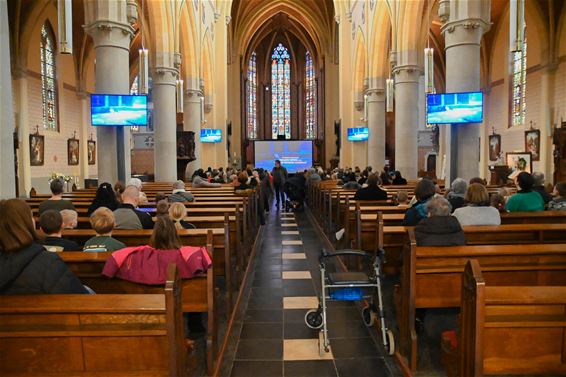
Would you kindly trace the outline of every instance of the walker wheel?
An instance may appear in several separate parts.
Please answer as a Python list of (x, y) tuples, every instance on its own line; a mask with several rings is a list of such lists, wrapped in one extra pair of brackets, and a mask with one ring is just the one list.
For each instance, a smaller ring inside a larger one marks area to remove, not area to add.
[(393, 355), (395, 351), (395, 342), (394, 335), (392, 331), (393, 330), (387, 330), (386, 334), (388, 343), (386, 349), (388, 355)]
[(363, 308), (362, 312), (362, 316), (364, 323), (367, 327), (370, 327), (374, 325), (376, 321), (376, 314), (373, 310), (372, 311), (370, 306), (367, 306)]
[(312, 329), (319, 329), (321, 328), (323, 324), (322, 313), (317, 309), (310, 309), (305, 315), (305, 322), (308, 327)]

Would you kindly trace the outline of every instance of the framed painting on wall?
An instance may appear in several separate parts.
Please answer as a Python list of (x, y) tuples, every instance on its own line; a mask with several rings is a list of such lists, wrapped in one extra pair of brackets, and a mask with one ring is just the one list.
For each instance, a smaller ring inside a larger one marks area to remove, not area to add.
[(68, 139), (68, 165), (78, 165), (79, 163), (79, 140), (74, 138), (70, 139)]
[(96, 142), (92, 140), (88, 140), (87, 143), (88, 161), (88, 165), (95, 165), (96, 163)]
[(540, 161), (540, 130), (534, 130), (533, 129), (525, 131), (525, 151), (532, 153), (532, 161)]
[(506, 154), (506, 164), (511, 169), (511, 173), (508, 177), (513, 180), (519, 173), (523, 172), (532, 173), (532, 157), (530, 152), (510, 152)]
[(496, 161), (498, 160), (501, 153), (501, 136), (497, 134), (493, 134), (489, 136), (489, 160), (492, 161)]
[(39, 133), (29, 134), (30, 152), (30, 166), (43, 166), (45, 161), (44, 158), (45, 143), (45, 139), (43, 135), (39, 135)]

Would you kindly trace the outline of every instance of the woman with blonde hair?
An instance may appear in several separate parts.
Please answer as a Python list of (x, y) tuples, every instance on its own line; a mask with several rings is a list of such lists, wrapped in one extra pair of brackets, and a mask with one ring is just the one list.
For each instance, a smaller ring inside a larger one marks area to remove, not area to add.
[(175, 225), (176, 229), (197, 229), (194, 225), (184, 220), (187, 215), (187, 210), (184, 204), (179, 202), (175, 202), (170, 205), (169, 210), (169, 216)]
[(474, 183), (469, 185), (464, 198), (466, 206), (456, 209), (453, 214), (458, 220), (462, 226), (471, 225), (501, 225), (501, 220), (500, 215), (498, 210), (490, 205), (490, 199), (487, 189), (482, 184)]

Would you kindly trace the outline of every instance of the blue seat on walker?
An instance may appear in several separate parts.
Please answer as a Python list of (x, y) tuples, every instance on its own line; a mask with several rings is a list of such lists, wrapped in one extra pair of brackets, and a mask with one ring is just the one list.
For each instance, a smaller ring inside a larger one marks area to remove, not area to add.
[(328, 274), (328, 280), (331, 285), (342, 285), (363, 284), (368, 284), (372, 282), (366, 273), (360, 272), (337, 272)]
[(337, 289), (329, 294), (332, 300), (347, 301), (361, 301), (364, 297), (364, 292), (362, 288), (345, 288)]

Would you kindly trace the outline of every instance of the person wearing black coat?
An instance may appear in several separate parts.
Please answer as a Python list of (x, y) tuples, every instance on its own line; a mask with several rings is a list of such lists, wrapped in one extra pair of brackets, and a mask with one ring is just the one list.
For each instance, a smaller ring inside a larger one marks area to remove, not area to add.
[(94, 199), (92, 203), (89, 207), (87, 211), (87, 215), (90, 216), (97, 209), (101, 207), (105, 207), (113, 211), (117, 209), (120, 204), (116, 196), (116, 193), (110, 183), (105, 182), (101, 184), (98, 188)]
[(404, 178), (402, 176), (399, 170), (394, 172), (394, 177), (392, 181), (392, 184), (395, 185), (405, 185), (407, 184), (407, 180)]
[(381, 189), (378, 185), (380, 184), (380, 180), (377, 174), (371, 174), (367, 179), (367, 187), (359, 189), (354, 196), (354, 200), (387, 200), (387, 192)]
[(418, 246), (452, 246), (465, 245), (466, 243), (464, 232), (457, 218), (450, 215), (451, 211), (451, 205), (444, 197), (436, 197), (429, 200), (426, 205), (428, 216), (420, 221), (415, 228), (415, 237)]
[(427, 217), (426, 205), (428, 200), (434, 196), (436, 192), (436, 188), (434, 182), (427, 178), (422, 178), (417, 184), (415, 188), (415, 194), (417, 201), (413, 206), (406, 211), (403, 221), (403, 226), (414, 226), (418, 224), (422, 219)]
[(0, 200), (0, 211), (3, 215), (0, 219), (0, 229), (4, 229), (0, 234), (0, 294), (87, 294), (88, 292), (81, 282), (69, 269), (56, 253), (46, 251), (44, 247), (37, 243), (38, 239), (33, 222), (31, 208), (23, 201), (16, 199)]

